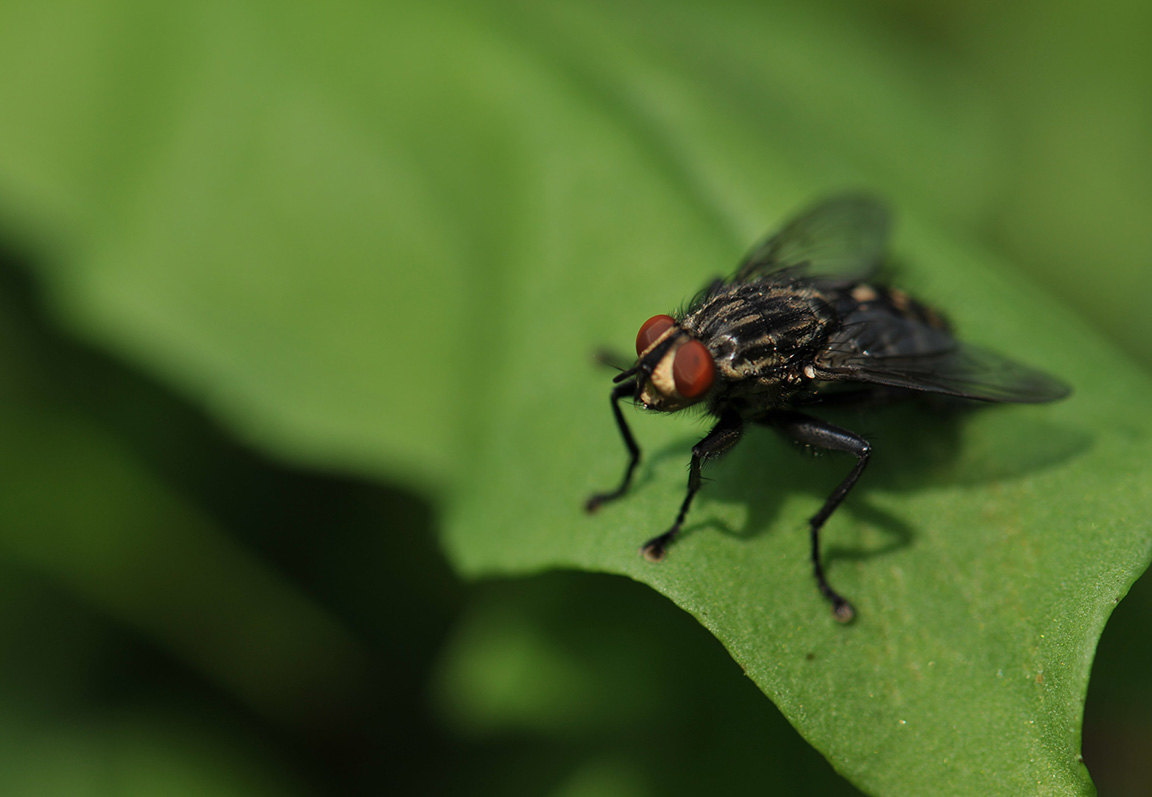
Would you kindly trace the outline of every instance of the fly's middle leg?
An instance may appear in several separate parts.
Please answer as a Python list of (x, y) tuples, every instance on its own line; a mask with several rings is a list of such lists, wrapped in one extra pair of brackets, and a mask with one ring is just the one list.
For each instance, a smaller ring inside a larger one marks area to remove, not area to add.
[(859, 479), (870, 458), (871, 446), (865, 439), (856, 434), (825, 422), (800, 413), (790, 412), (778, 412), (764, 419), (793, 441), (826, 450), (853, 454), (857, 460), (853, 468), (828, 497), (822, 507), (810, 520), (811, 560), (818, 587), (827, 600), (831, 602), (835, 618), (840, 622), (846, 623), (855, 618), (855, 611), (851, 604), (830, 586), (825, 575), (820, 556), (820, 530), (833, 512), (841, 503)]
[(647, 541), (640, 549), (643, 556), (650, 561), (656, 562), (663, 559), (668, 545), (673, 541), (680, 531), (694, 497), (701, 485), (701, 471), (703, 463), (707, 460), (717, 458), (732, 448), (742, 436), (744, 423), (740, 415), (734, 412), (724, 414), (708, 434), (693, 447), (689, 471), (688, 489), (673, 525), (665, 532)]

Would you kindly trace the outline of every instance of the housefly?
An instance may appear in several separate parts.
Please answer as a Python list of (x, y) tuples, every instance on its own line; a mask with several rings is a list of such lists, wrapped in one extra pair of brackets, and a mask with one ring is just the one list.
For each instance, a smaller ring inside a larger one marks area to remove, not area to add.
[(642, 545), (641, 552), (650, 561), (660, 561), (680, 530), (701, 482), (702, 465), (736, 446), (748, 422), (771, 426), (788, 439), (810, 447), (853, 455), (856, 462), (809, 522), (811, 561), (817, 585), (841, 623), (856, 616), (852, 605), (829, 585), (820, 558), (820, 530), (858, 481), (871, 456), (872, 447), (862, 436), (807, 414), (808, 408), (831, 403), (871, 402), (928, 393), (987, 402), (1039, 403), (1057, 400), (1069, 394), (1069, 388), (1055, 378), (991, 352), (956, 340), (944, 316), (903, 292), (871, 281), (884, 256), (890, 217), (882, 204), (866, 195), (844, 195), (816, 204), (752, 249), (731, 277), (714, 281), (676, 315), (655, 315), (642, 325), (636, 338), (636, 364), (616, 377), (610, 404), (630, 459), (618, 488), (591, 496), (585, 505), (589, 512), (626, 494), (641, 455), (619, 404), (626, 398), (652, 411), (675, 412), (700, 404), (716, 419), (713, 427), (692, 449), (686, 495), (670, 528)]

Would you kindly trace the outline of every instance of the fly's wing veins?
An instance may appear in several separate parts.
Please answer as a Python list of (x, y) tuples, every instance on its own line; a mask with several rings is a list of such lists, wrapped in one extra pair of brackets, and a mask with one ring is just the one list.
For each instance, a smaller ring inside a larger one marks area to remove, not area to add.
[(850, 318), (839, 331), (830, 338), (816, 365), (821, 377), (829, 380), (876, 384), (992, 402), (1038, 403), (1058, 400), (1070, 394), (1070, 387), (1054, 377), (991, 351), (955, 340), (949, 333), (912, 320), (889, 315), (881, 318), (864, 310)]
[(888, 210), (879, 200), (864, 194), (845, 194), (828, 199), (813, 206), (756, 246), (746, 257), (732, 278), (734, 282), (746, 281), (786, 269), (798, 276), (824, 275), (849, 279), (865, 279), (873, 273), (883, 259), (890, 225)]

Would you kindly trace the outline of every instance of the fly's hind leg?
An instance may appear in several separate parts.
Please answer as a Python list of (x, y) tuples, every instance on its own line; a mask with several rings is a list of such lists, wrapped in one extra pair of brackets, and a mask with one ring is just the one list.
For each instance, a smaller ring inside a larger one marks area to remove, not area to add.
[(820, 552), (820, 531), (824, 524), (857, 482), (869, 461), (871, 446), (865, 439), (856, 434), (815, 418), (797, 412), (775, 412), (762, 419), (777, 429), (786, 437), (796, 442), (826, 450), (852, 454), (857, 460), (851, 471), (827, 498), (823, 506), (810, 520), (811, 557), (815, 579), (821, 592), (832, 605), (835, 618), (840, 622), (846, 623), (855, 618), (855, 611), (851, 604), (829, 585), (822, 566)]
[(732, 448), (742, 436), (744, 423), (740, 415), (734, 412), (724, 413), (708, 434), (693, 447), (689, 471), (688, 489), (673, 525), (665, 532), (647, 541), (640, 549), (643, 556), (650, 561), (655, 562), (663, 559), (667, 548), (679, 533), (694, 497), (701, 485), (701, 471), (703, 463), (707, 460), (717, 458)]

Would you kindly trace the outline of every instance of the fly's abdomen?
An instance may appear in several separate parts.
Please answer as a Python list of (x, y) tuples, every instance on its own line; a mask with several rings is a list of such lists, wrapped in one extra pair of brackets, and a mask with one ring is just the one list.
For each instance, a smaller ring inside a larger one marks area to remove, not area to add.
[(826, 296), (835, 308), (838, 319), (835, 330), (829, 335), (824, 350), (817, 359), (817, 364), (834, 362), (846, 356), (878, 359), (915, 357), (927, 354), (935, 354), (953, 349), (956, 344), (947, 320), (932, 308), (914, 299), (902, 291), (866, 283), (826, 288)]
[(951, 332), (950, 324), (939, 312), (917, 300), (900, 290), (866, 283), (858, 283), (842, 293), (842, 304), (836, 308), (843, 319), (857, 312), (879, 311), (915, 322), (946, 332)]

